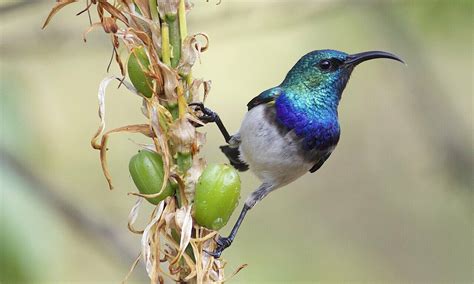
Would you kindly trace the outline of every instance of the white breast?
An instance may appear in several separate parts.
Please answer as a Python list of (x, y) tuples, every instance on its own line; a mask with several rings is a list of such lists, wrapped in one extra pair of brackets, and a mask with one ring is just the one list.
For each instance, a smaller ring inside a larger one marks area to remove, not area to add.
[(270, 183), (275, 185), (274, 189), (285, 185), (293, 181), (307, 172), (312, 167), (313, 163), (305, 160), (301, 154), (295, 134), (291, 131), (285, 134), (282, 133), (275, 124), (268, 120), (268, 116), (265, 111), (267, 105), (260, 105), (251, 109), (245, 116), (238, 134), (241, 140), (240, 147), (241, 159), (249, 165), (251, 170), (259, 177), (262, 182)]

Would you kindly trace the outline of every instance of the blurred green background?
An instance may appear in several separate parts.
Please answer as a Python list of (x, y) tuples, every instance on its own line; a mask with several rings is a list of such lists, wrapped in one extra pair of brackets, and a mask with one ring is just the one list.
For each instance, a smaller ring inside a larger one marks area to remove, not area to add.
[[(407, 66), (389, 61), (373, 61), (356, 68), (340, 106), (341, 140), (337, 149), (323, 168), (272, 194), (250, 212), (232, 247), (225, 252), (228, 275), (242, 263), (250, 264), (233, 279), (232, 283), (338, 283), (342, 282), (377, 283), (473, 283), (473, 277), (473, 35), (473, 1), (224, 1), (220, 4), (195, 0), (195, 7), (189, 15), (190, 32), (207, 32), (212, 43), (194, 72), (195, 76), (213, 80), (207, 105), (218, 111), (230, 130), (237, 130), (248, 101), (263, 90), (279, 84), (296, 60), (311, 50), (329, 48), (351, 53), (374, 49), (390, 51), (405, 59)], [(126, 227), (127, 217), (134, 200), (126, 194), (135, 189), (128, 173), (128, 160), (138, 148), (129, 140), (140, 141), (141, 137), (130, 135), (112, 137), (109, 147), (109, 162), (116, 187), (111, 193), (101, 171), (98, 152), (91, 148), (89, 142), (98, 125), (97, 92), (99, 82), (104, 78), (111, 51), (110, 39), (100, 30), (89, 33), (87, 45), (82, 42), (81, 34), (88, 25), (87, 15), (75, 16), (85, 3), (70, 5), (60, 12), (44, 32), (40, 28), (54, 1), (0, 1), (1, 119), (0, 283), (116, 283), (122, 280), (140, 249), (139, 236), (129, 233)], [(107, 100), (107, 124), (108, 128), (145, 121), (140, 112), (141, 102), (135, 97), (111, 86)], [(216, 127), (208, 126), (204, 154), (210, 162), (227, 162), (217, 147), (224, 142)], [(251, 173), (243, 173), (243, 199), (260, 184)], [(130, 282), (146, 282), (144, 268), (139, 265)], [(221, 233), (228, 233), (235, 217)], [(114, 65), (111, 74), (120, 74)]]

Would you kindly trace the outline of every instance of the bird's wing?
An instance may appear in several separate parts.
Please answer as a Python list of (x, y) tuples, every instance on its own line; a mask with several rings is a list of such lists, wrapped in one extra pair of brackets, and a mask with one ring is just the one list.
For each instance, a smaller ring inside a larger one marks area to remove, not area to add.
[(239, 171), (243, 172), (248, 170), (249, 169), (249, 165), (244, 162), (240, 159), (240, 153), (239, 148), (233, 148), (228, 145), (223, 145), (225, 146), (220, 146), (221, 151), (225, 154), (229, 161), (232, 166)]
[(261, 93), (250, 101), (247, 105), (248, 109), (249, 110), (250, 110), (256, 106), (261, 105), (259, 104), (264, 104), (272, 102), (283, 92), (280, 88), (276, 87), (277, 88), (272, 88), (265, 91)]
[(328, 159), (332, 152), (330, 151), (328, 151), (319, 159), (317, 163), (315, 163), (311, 169), (308, 171), (311, 173), (313, 173), (317, 171), (325, 162)]

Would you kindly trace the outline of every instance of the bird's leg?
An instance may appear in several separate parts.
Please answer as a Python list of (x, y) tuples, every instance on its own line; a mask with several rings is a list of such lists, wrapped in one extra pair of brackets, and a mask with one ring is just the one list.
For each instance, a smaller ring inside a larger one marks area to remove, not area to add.
[(236, 236), (237, 232), (247, 213), (256, 203), (264, 198), (268, 193), (272, 191), (273, 186), (269, 184), (264, 183), (248, 197), (236, 222), (233, 227), (228, 237), (223, 237), (219, 236), (217, 240), (216, 239), (217, 246), (214, 252), (207, 252), (215, 258), (219, 258), (224, 250), (231, 245)]
[(191, 106), (195, 107), (194, 110), (199, 111), (203, 113), (203, 115), (198, 117), (202, 122), (207, 123), (212, 122), (216, 123), (226, 142), (229, 143), (232, 137), (228, 132), (217, 113), (204, 106), (203, 103), (199, 102), (197, 103), (190, 103), (189, 106)]

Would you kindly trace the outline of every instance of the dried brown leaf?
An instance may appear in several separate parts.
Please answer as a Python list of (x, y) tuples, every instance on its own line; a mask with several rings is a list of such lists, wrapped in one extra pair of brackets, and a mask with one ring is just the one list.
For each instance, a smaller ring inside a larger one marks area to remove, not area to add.
[(55, 5), (50, 12), (43, 25), (42, 28), (43, 29), (48, 25), (54, 15), (60, 10), (64, 7), (68, 5), (77, 1), (78, 0), (58, 0)]
[(159, 119), (159, 110), (161, 106), (156, 100), (152, 100), (150, 105), (148, 103), (148, 108), (150, 115), (150, 123), (153, 131), (155, 135), (154, 140), (155, 145), (157, 152), (163, 153), (162, 158), (163, 156), (163, 160), (164, 172), (163, 177), (164, 181), (160, 192), (164, 190), (167, 184), (170, 173), (170, 165), (171, 163), (170, 158), (170, 154), (168, 146), (168, 142), (165, 134), (160, 126)]
[[(198, 102), (203, 101), (204, 103), (210, 91), (211, 87), (211, 80), (205, 81), (202, 79), (196, 79), (192, 82), (190, 90), (191, 97), (190, 95), (190, 102)], [(201, 95), (200, 88), (201, 90), (201, 85), (203, 89), (203, 93), (202, 100), (200, 99)]]
[[(120, 57), (119, 53), (117, 49), (119, 45), (118, 38), (115, 34), (111, 37), (113, 37), (113, 41), (114, 45), (113, 45), (115, 57), (115, 60), (119, 66), (120, 70), (122, 76), (125, 76), (125, 70), (123, 63)], [(121, 83), (125, 83), (124, 82), (125, 77), (121, 80)], [(129, 87), (126, 88), (130, 89)]]
[(98, 7), (99, 9), (103, 9), (105, 10), (112, 16), (123, 22), (124, 24), (128, 26), (129, 25), (127, 17), (119, 10), (112, 5), (106, 1), (103, 0), (99, 2)]
[(149, 4), (149, 0), (134, 0), (135, 5), (138, 6), (139, 9), (143, 16), (149, 19), (151, 18)]
[(196, 133), (195, 127), (190, 123), (188, 119), (183, 118), (177, 120), (169, 127), (168, 132), (169, 137), (173, 144), (175, 151), (183, 153), (191, 153), (195, 141)]
[[(179, 62), (178, 69), (180, 73), (185, 75), (189, 74), (193, 65), (195, 64), (196, 60), (200, 60), (200, 54), (208, 49), (209, 43), (209, 39), (207, 35), (203, 33), (199, 33), (194, 35), (186, 37), (183, 42), (182, 47), (181, 57)], [(198, 39), (199, 36), (202, 36), (205, 40), (205, 44), (201, 43)]]
[(143, 30), (150, 38), (152, 34), (151, 28), (151, 25), (154, 24), (151, 20), (140, 15), (135, 13), (130, 13), (127, 12), (133, 21), (130, 24), (130, 28), (132, 28), (135, 30)]
[(115, 33), (118, 31), (118, 27), (116, 22), (114, 18), (110, 17), (103, 17), (102, 22), (102, 26), (105, 32), (108, 33)]
[(177, 94), (177, 88), (179, 84), (179, 76), (175, 70), (171, 69), (165, 64), (164, 65), (161, 61), (157, 61), (158, 66), (162, 77), (163, 88), (164, 92), (164, 97), (161, 99), (164, 99), (168, 104), (172, 104), (176, 103), (178, 95)]
[(141, 242), (142, 246), (142, 254), (148, 276), (151, 278), (153, 277), (152, 268), (154, 267), (153, 260), (152, 256), (153, 252), (151, 245), (152, 241), (150, 238), (152, 236), (151, 232), (153, 227), (160, 219), (164, 208), (165, 203), (166, 202), (162, 201), (157, 205), (157, 209), (153, 218), (149, 224), (145, 228), (143, 233)]
[(175, 221), (177, 225), (180, 230), (180, 243), (179, 247), (178, 252), (174, 259), (170, 261), (170, 265), (174, 265), (180, 259), (189, 243), (191, 239), (191, 235), (193, 224), (191, 214), (191, 206), (186, 206), (176, 210)]
[(184, 181), (185, 179), (185, 187), (184, 191), (186, 198), (190, 204), (194, 199), (195, 189), (195, 187), (199, 178), (201, 175), (206, 165), (205, 159), (201, 158), (194, 157), (193, 160), (193, 164), (189, 170), (187, 172)]
[(129, 91), (136, 95), (141, 97), (141, 96), (132, 84), (115, 76), (111, 76), (104, 78), (101, 82), (99, 86), (98, 94), (99, 108), (98, 114), (100, 119), (100, 124), (98, 129), (91, 140), (91, 144), (93, 148), (98, 150), (102, 147), (98, 142), (99, 137), (103, 132), (105, 128), (105, 96), (107, 87), (111, 81), (115, 79), (120, 81)]
[(138, 217), (140, 208), (143, 201), (143, 198), (139, 197), (134, 205), (131, 210), (128, 217), (128, 223), (127, 225), (129, 230), (134, 233), (139, 234), (143, 233), (143, 230), (138, 230), (133, 227), (134, 224)]
[(148, 124), (141, 124), (139, 125), (130, 125), (113, 129), (108, 131), (102, 136), (101, 143), (99, 146), (100, 152), (100, 157), (102, 168), (110, 189), (111, 190), (113, 189), (112, 180), (108, 167), (107, 158), (107, 144), (109, 135), (115, 133), (127, 132), (132, 133), (141, 133), (146, 136), (150, 137), (154, 136)]
[(95, 29), (102, 26), (102, 23), (101, 22), (98, 22), (94, 23), (87, 28), (83, 33), (83, 41), (86, 42), (87, 42), (87, 35)]

